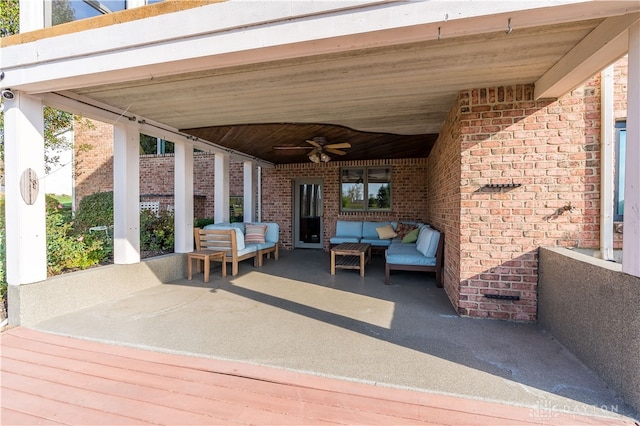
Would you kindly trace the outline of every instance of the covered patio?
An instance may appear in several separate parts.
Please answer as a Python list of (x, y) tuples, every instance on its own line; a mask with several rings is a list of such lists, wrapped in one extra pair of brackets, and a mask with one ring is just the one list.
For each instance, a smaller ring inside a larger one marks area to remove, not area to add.
[(32, 325), (36, 330), (100, 342), (170, 353), (245, 363), (249, 366), (264, 366), (392, 388), (435, 393), (528, 408), (537, 423), (536, 416), (556, 416), (560, 413), (599, 416), (611, 419), (637, 415), (598, 378), (559, 343), (535, 325), (459, 318), (451, 307), (443, 290), (437, 288), (432, 275), (412, 272), (396, 272), (391, 286), (385, 286), (382, 256), (374, 256), (363, 279), (357, 271), (346, 270), (330, 275), (328, 254), (320, 250), (283, 251), (280, 261), (265, 261), (263, 268), (256, 268), (249, 262), (242, 262), (238, 277), (221, 278), (219, 267), (213, 269), (210, 283), (204, 284), (200, 273), (191, 280), (180, 279), (164, 284), (156, 285)]
[[(255, 363), (366, 382), (495, 400), (547, 410), (548, 405), (576, 410), (631, 413), (592, 372), (533, 324), (477, 321), (463, 316), (479, 316), (533, 322), (537, 320), (538, 248), (583, 243), (607, 253), (614, 249), (613, 220), (595, 200), (600, 198), (599, 141), (593, 134), (591, 110), (573, 111), (567, 93), (620, 57), (629, 53), (628, 162), (639, 162), (640, 5), (633, 1), (565, 1), (553, 2), (437, 2), (263, 2), (257, 10), (241, 2), (169, 2), (42, 30), (43, 2), (24, 2), (24, 33), (2, 40), (6, 128), (7, 272), (10, 324), (106, 342)], [(215, 153), (215, 221), (229, 220), (229, 159), (242, 161), (246, 219), (278, 221), (292, 243), (292, 182), (301, 177), (319, 178), (333, 187), (324, 209), (326, 242), (337, 218), (364, 219), (370, 214), (341, 211), (338, 185), (340, 166), (385, 164), (395, 170), (394, 188), (416, 187), (409, 200), (397, 191), (393, 209), (373, 218), (423, 220), (445, 232), (445, 291), (435, 289), (424, 275), (399, 273), (389, 288), (377, 281), (384, 276), (379, 257), (362, 280), (347, 272), (328, 277), (326, 251), (283, 250), (282, 259), (255, 270), (245, 264), (238, 277), (215, 278), (209, 286), (185, 279), (184, 253), (193, 251), (194, 149)], [(47, 278), (44, 202), (36, 184), (43, 173), (43, 104), (113, 125), (114, 266), (55, 279)], [(139, 133), (175, 141), (175, 255), (145, 263), (140, 260), (139, 185)], [(351, 139), (354, 148), (340, 161), (311, 165), (303, 154), (277, 154), (274, 145), (292, 146), (319, 135), (296, 133), (300, 128)], [(623, 272), (638, 278), (640, 270), (639, 169), (627, 167), (627, 185)], [(513, 297), (497, 304), (484, 295)], [(599, 126), (614, 120), (604, 113)], [(50, 297), (53, 288), (66, 289)]]

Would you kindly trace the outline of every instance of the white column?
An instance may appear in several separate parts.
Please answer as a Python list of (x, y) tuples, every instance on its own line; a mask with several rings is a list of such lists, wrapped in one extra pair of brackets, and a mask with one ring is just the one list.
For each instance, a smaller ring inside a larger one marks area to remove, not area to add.
[(601, 193), (600, 248), (600, 257), (605, 260), (611, 260), (614, 258), (613, 253), (613, 237), (614, 187), (614, 163), (615, 159), (614, 144), (615, 129), (614, 110), (614, 94), (613, 65), (611, 65), (601, 72)]
[(243, 212), (244, 222), (252, 222), (256, 220), (255, 208), (256, 204), (257, 174), (257, 169), (253, 162), (249, 161), (244, 161), (243, 180), (244, 187), (243, 188)]
[(230, 161), (229, 155), (223, 154), (215, 154), (214, 187), (214, 201), (215, 205), (214, 212), (214, 219), (216, 223), (227, 222), (230, 220), (229, 214), (229, 183)]
[(193, 232), (193, 219), (194, 215), (193, 196), (193, 146), (185, 143), (175, 143), (175, 182), (174, 201), (175, 223), (175, 242), (174, 251), (177, 253), (185, 253), (193, 251), (194, 247)]
[(20, 33), (32, 31), (44, 28), (45, 26), (45, 0), (20, 0), (19, 5), (19, 13)]
[(14, 90), (14, 100), (4, 100), (5, 177), (6, 258), (7, 284), (17, 285), (43, 281), (47, 276), (45, 200), (44, 189), (39, 180), (44, 176), (44, 127), (43, 106), (40, 100)]
[(124, 123), (115, 123), (114, 128), (114, 264), (125, 264), (138, 263), (140, 259), (140, 232), (139, 179), (139, 132), (137, 128)]
[(628, 92), (626, 146), (625, 188), (623, 238), (623, 255), (622, 266), (623, 272), (640, 277), (640, 167), (636, 166), (640, 163), (640, 22), (637, 22), (629, 28), (628, 67)]

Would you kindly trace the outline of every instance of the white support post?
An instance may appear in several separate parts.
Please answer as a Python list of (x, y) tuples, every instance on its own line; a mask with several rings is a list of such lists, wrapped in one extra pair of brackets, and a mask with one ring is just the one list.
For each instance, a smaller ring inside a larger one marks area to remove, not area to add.
[(193, 251), (194, 247), (193, 230), (194, 207), (193, 204), (193, 185), (194, 181), (193, 176), (193, 145), (182, 143), (175, 143), (175, 192), (174, 196), (175, 228), (175, 242), (174, 251), (177, 253), (187, 253)]
[(45, 28), (45, 0), (20, 0), (19, 5), (19, 26), (20, 33), (23, 33), (40, 29)]
[(640, 22), (636, 22), (629, 29), (628, 58), (628, 92), (625, 173), (623, 244), (623, 253), (622, 268), (623, 272), (640, 277), (640, 167), (636, 167), (640, 162)]
[(214, 200), (215, 204), (214, 213), (214, 217), (215, 223), (225, 222), (229, 222), (230, 218), (229, 189), (230, 157), (226, 154), (215, 154), (214, 187)]
[(244, 187), (243, 188), (243, 212), (244, 222), (252, 222), (256, 219), (255, 208), (256, 204), (255, 199), (256, 199), (257, 177), (257, 169), (253, 162), (249, 161), (244, 161), (243, 180)]
[(613, 260), (613, 231), (614, 193), (614, 163), (615, 159), (614, 144), (614, 133), (615, 129), (614, 110), (614, 94), (613, 65), (611, 65), (601, 72), (601, 195), (600, 245), (600, 257), (605, 260)]
[(6, 262), (7, 282), (10, 286), (42, 281), (47, 278), (45, 199), (44, 188), (40, 181), (44, 174), (44, 126), (43, 105), (40, 99), (34, 98), (14, 90), (14, 100), (5, 100), (4, 119), (5, 155), (4, 161), (5, 173)]
[(140, 208), (139, 185), (139, 132), (137, 128), (125, 123), (115, 123), (114, 128), (114, 264), (131, 264), (140, 262)]

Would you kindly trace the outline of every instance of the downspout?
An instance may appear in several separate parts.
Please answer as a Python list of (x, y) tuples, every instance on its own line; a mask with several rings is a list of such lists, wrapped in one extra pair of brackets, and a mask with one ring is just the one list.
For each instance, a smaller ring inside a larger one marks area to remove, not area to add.
[(600, 257), (605, 260), (613, 260), (613, 237), (614, 225), (613, 221), (614, 201), (614, 164), (615, 160), (614, 145), (614, 130), (615, 126), (614, 109), (614, 89), (613, 64), (601, 71), (601, 185), (600, 228)]

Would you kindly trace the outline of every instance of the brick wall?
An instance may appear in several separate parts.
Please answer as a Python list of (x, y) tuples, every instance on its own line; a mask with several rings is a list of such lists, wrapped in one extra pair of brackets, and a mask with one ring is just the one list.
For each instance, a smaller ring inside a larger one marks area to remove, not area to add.
[[(447, 251), (444, 288), (461, 315), (528, 321), (535, 321), (537, 306), (537, 250), (539, 246), (599, 247), (599, 93), (594, 81), (590, 82), (558, 100), (533, 100), (533, 85), (476, 89), (461, 92), (429, 160), (429, 220), (437, 225), (443, 223), (447, 236)], [(456, 247), (455, 213), (458, 194), (460, 215), (459, 230), (459, 247)], [(487, 299), (486, 294), (520, 297), (518, 301)], [(493, 188), (490, 184), (517, 184), (517, 187)], [(447, 188), (440, 196), (431, 188)], [(460, 166), (459, 177), (452, 169)], [(459, 251), (459, 267), (455, 253), (451, 251)], [(459, 181), (459, 192), (454, 186)]]
[[(76, 186), (75, 193), (77, 203), (86, 196), (98, 192), (113, 191), (113, 125), (91, 120), (83, 120), (75, 129)], [(173, 154), (157, 155), (140, 155), (140, 201), (159, 201), (162, 210), (174, 205), (174, 177), (175, 163)], [(214, 217), (214, 155), (197, 151), (194, 155), (194, 217), (199, 218)], [(243, 162), (230, 160), (230, 195), (243, 196)]]
[[(359, 161), (347, 162), (333, 161), (316, 165), (312, 163), (285, 165), (280, 165), (272, 169), (263, 169), (262, 217), (263, 221), (277, 221), (280, 225), (280, 236), (282, 246), (287, 249), (293, 248), (293, 204), (293, 189), (294, 179), (323, 179), (323, 218), (324, 230), (323, 241), (325, 250), (328, 250), (330, 237), (335, 234), (336, 220), (362, 220), (391, 221), (408, 220), (427, 221), (427, 198), (425, 185), (427, 173), (427, 159), (404, 159), (395, 160)], [(374, 166), (377, 165), (388, 165), (392, 167), (392, 198), (393, 212), (340, 213), (340, 190), (339, 173), (340, 167), (357, 166)]]
[(75, 175), (75, 188), (76, 206), (86, 196), (94, 193), (111, 191), (113, 187), (113, 125), (91, 120), (83, 120), (76, 123), (74, 130), (74, 157), (76, 162)]

